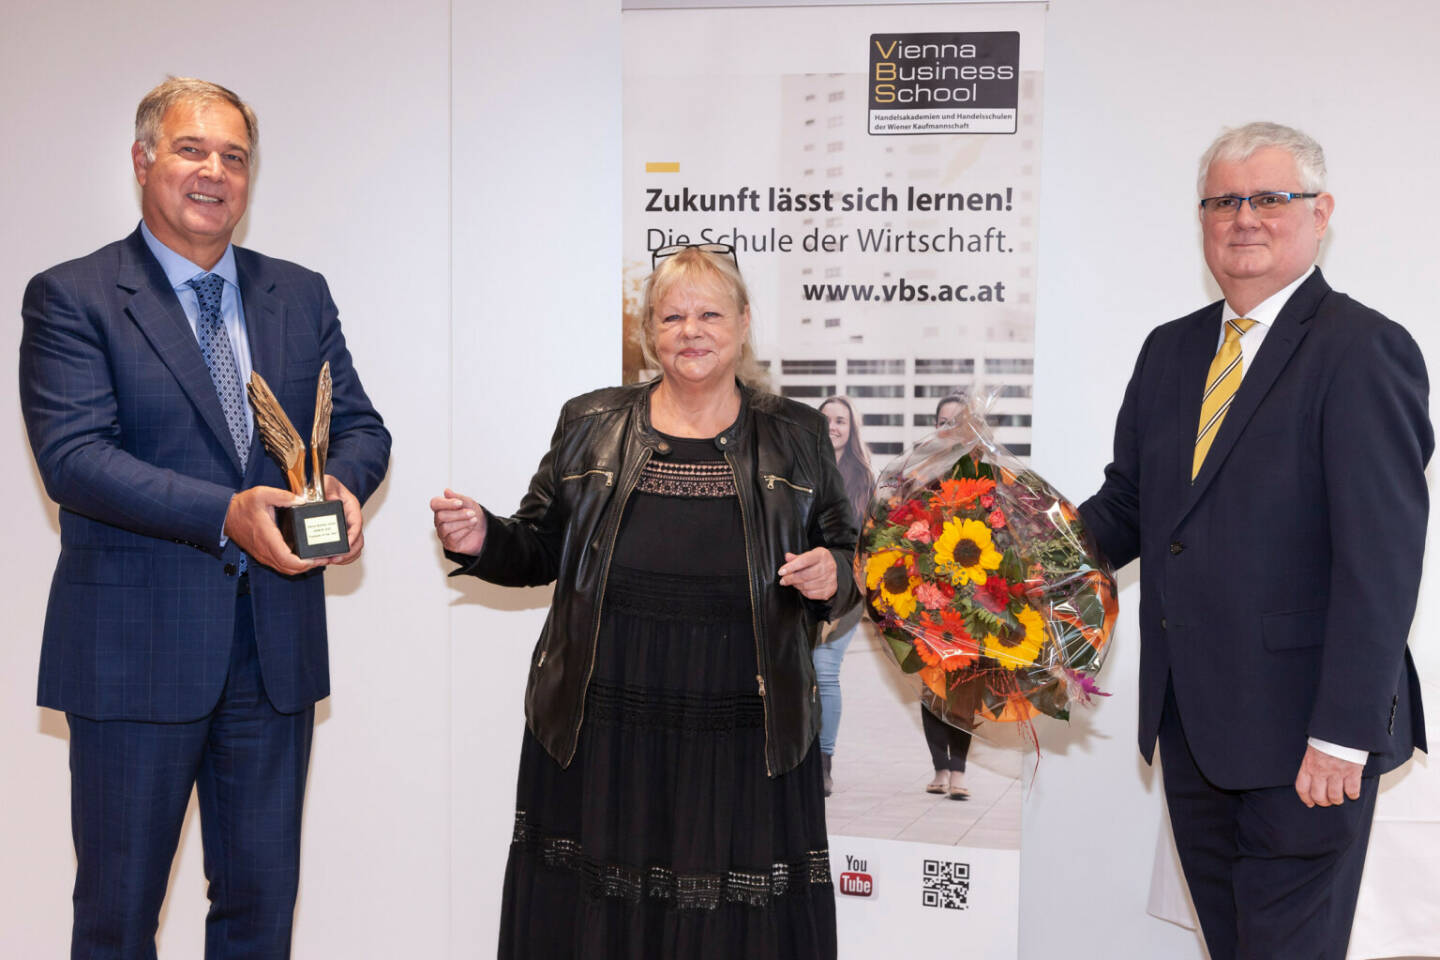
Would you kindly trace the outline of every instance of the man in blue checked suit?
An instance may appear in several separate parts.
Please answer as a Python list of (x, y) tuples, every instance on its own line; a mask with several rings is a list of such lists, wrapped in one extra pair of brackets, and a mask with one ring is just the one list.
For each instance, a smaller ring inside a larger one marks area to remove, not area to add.
[(1167, 805), (1182, 866), (1212, 960), (1342, 960), (1346, 953), (1380, 776), (1427, 747), (1419, 685), (1407, 643), (1420, 577), (1429, 507), (1425, 469), (1434, 447), (1424, 359), (1406, 329), (1330, 287), (1314, 264), (1336, 200), (1325, 189), (1324, 155), (1318, 143), (1298, 130), (1255, 122), (1222, 135), (1200, 160), (1199, 215), (1205, 260), (1225, 299), (1153, 330), (1143, 347), (1120, 411), (1104, 486), (1079, 510), (1103, 551), (1118, 565), (1141, 558), (1139, 745), (1148, 762), (1159, 744)]
[[(34, 456), (49, 494), (60, 506), (61, 551), (52, 584), (41, 652), (39, 704), (66, 712), (71, 734), (72, 822), (77, 860), (72, 958), (154, 958), (157, 921), (191, 788), (198, 790), (208, 893), (206, 959), (287, 957), (298, 878), (301, 815), (315, 702), (329, 694), (323, 566), (354, 562), (363, 547), (361, 505), (384, 478), (391, 440), (354, 370), (325, 280), (309, 270), (230, 245), (231, 235), (245, 211), (257, 139), (256, 116), (232, 91), (200, 80), (172, 78), (147, 94), (137, 112), (133, 167), (142, 192), (142, 224), (129, 237), (34, 277), (24, 295), (20, 371), (22, 408)], [(328, 560), (302, 561), (287, 549), (274, 522), (274, 508), (295, 502), (278, 467), (261, 448), (243, 389), (252, 369), (265, 377), (291, 420), (305, 430), (313, 417), (317, 377), (323, 362), (331, 363), (334, 408), (325, 489), (344, 504), (351, 552)]]

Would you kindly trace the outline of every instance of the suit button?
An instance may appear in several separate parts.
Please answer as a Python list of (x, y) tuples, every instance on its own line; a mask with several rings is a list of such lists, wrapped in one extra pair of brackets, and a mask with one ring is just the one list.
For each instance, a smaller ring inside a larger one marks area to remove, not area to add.
[(1177, 556), (1182, 553), (1185, 548), (1183, 543), (1179, 541), (1173, 541), (1169, 547), (1170, 553)]
[(226, 563), (223, 568), (223, 571), (226, 576), (234, 576), (237, 574), (238, 570), (237, 566), (232, 563)]
[(1163, 617), (1160, 623), (1162, 630), (1168, 629), (1168, 625), (1166, 619)]

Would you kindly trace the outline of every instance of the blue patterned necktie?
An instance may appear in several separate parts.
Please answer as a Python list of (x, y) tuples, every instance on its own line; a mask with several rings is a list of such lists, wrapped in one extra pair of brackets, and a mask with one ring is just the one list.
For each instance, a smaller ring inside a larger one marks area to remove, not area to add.
[(221, 315), (221, 304), (224, 279), (214, 274), (204, 274), (187, 282), (197, 293), (199, 305), (197, 328), (197, 339), (223, 409), (229, 430), (236, 448), (243, 473), (248, 463), (249, 434), (245, 413), (245, 392), (239, 376), (238, 366)]

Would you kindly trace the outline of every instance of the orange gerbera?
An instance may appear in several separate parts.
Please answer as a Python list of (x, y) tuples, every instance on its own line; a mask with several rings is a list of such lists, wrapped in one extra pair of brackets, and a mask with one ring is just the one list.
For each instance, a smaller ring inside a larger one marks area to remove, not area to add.
[(928, 637), (936, 639), (950, 640), (975, 645), (974, 639), (965, 626), (964, 617), (957, 611), (950, 609), (941, 609), (938, 621), (928, 613), (922, 613), (920, 619)]
[(921, 632), (915, 639), (915, 647), (924, 663), (952, 673), (969, 666), (978, 659), (978, 644), (965, 628), (963, 616), (952, 610), (941, 610), (938, 621), (927, 612), (920, 613)]
[(933, 505), (956, 508), (965, 506), (995, 487), (994, 481), (990, 479), (953, 479), (942, 481), (940, 491), (931, 501)]

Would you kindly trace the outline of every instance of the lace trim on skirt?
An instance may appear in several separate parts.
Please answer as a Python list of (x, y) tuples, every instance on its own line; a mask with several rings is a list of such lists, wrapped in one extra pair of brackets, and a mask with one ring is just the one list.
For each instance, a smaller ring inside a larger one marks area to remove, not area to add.
[(593, 899), (610, 898), (638, 902), (643, 898), (666, 901), (681, 910), (714, 910), (723, 903), (737, 903), (752, 907), (767, 907), (777, 898), (797, 895), (808, 896), (814, 886), (831, 887), (831, 880), (828, 849), (809, 850), (798, 860), (773, 864), (768, 870), (754, 871), (729, 870), (718, 874), (679, 874), (665, 867), (636, 868), (623, 865), (603, 863), (584, 856), (578, 843), (569, 839), (546, 836), (527, 824), (525, 811), (517, 809), (512, 844), (538, 856), (547, 867), (567, 870), (579, 875), (585, 894)]

